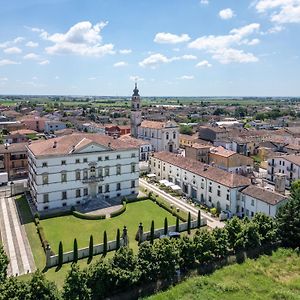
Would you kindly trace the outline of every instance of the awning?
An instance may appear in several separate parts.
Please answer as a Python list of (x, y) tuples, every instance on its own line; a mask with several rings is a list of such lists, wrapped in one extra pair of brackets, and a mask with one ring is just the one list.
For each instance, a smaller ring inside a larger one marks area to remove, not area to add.
[(164, 186), (171, 187), (175, 184), (174, 183), (168, 181), (164, 184), (166, 185)]
[(153, 178), (156, 177), (156, 174), (147, 174), (148, 179), (149, 178)]
[(177, 185), (173, 185), (172, 184), (171, 189), (175, 191), (181, 190), (181, 187)]
[(160, 180), (159, 183), (165, 185), (167, 183), (165, 182), (169, 182), (167, 180), (163, 179), (164, 180)]

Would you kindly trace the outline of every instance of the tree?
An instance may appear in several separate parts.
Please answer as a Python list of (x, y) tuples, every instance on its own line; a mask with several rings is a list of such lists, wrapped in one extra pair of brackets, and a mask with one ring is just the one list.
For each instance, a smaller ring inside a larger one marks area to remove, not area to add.
[(228, 234), (228, 239), (229, 247), (230, 249), (234, 249), (238, 234), (242, 231), (243, 222), (238, 218), (236, 216), (229, 220), (228, 220), (226, 225), (225, 228), (227, 230)]
[(228, 231), (223, 228), (215, 228), (214, 230), (213, 228), (212, 234), (214, 241), (215, 244), (214, 249), (214, 256), (217, 258), (221, 258), (225, 257), (228, 253)]
[(151, 223), (150, 236), (150, 243), (153, 244), (154, 240), (154, 233), (155, 229), (154, 225), (154, 221), (153, 219)]
[(192, 127), (191, 127), (187, 125), (180, 125), (180, 134), (192, 135), (193, 134), (193, 130)]
[(214, 252), (213, 252), (215, 245), (214, 239), (212, 235), (209, 231), (205, 229), (206, 230), (201, 230), (196, 233), (194, 237), (195, 257), (198, 261), (200, 264), (205, 263), (207, 263), (213, 260), (214, 256)]
[(106, 256), (107, 252), (107, 235), (106, 231), (104, 231), (103, 240), (103, 256)]
[(80, 271), (78, 264), (72, 263), (71, 268), (71, 270), (69, 271), (64, 284), (62, 295), (64, 300), (87, 300), (91, 299), (91, 290), (88, 288), (87, 283), (87, 275), (84, 271)]
[(186, 236), (182, 237), (184, 238), (178, 239), (179, 258), (180, 257), (179, 263), (180, 267), (182, 270), (186, 270), (192, 268), (195, 264), (195, 248), (194, 244), (192, 240)]
[(201, 212), (202, 211), (198, 210), (197, 223), (197, 227), (200, 228), (201, 226)]
[(257, 225), (258, 232), (260, 237), (260, 240), (262, 244), (268, 244), (276, 242), (278, 238), (277, 233), (277, 226), (276, 222), (273, 218), (262, 213), (256, 213), (252, 219), (251, 221), (255, 224)]
[(77, 240), (75, 237), (73, 245), (73, 262), (77, 263), (78, 259), (78, 247)]
[(61, 241), (60, 241), (59, 245), (58, 256), (58, 266), (61, 267), (63, 263), (63, 245)]
[(120, 231), (118, 227), (117, 231), (116, 240), (116, 249), (117, 251), (120, 247)]
[(300, 180), (296, 180), (292, 185), (291, 190), (291, 198), (285, 204), (280, 207), (278, 212), (276, 218), (278, 229), (278, 235), (283, 245), (283, 246), (295, 248), (300, 246)]
[(168, 233), (168, 222), (167, 217), (165, 217), (164, 222), (164, 235), (167, 235)]
[(237, 235), (236, 241), (234, 246), (234, 250), (236, 251), (241, 250), (248, 250), (254, 248), (255, 248), (261, 245), (260, 237), (258, 231), (257, 225), (255, 223), (251, 222), (245, 222), (242, 227), (242, 231)]
[(93, 235), (90, 236), (89, 247), (89, 259), (92, 260), (93, 256)]
[(8, 266), (9, 260), (6, 254), (2, 245), (0, 243), (0, 283), (4, 281), (6, 279), (7, 275), (7, 268)]
[(179, 219), (177, 216), (176, 221), (176, 227), (175, 231), (178, 232), (179, 232)]
[(187, 229), (187, 233), (190, 234), (191, 232), (191, 214), (189, 211), (188, 216)]

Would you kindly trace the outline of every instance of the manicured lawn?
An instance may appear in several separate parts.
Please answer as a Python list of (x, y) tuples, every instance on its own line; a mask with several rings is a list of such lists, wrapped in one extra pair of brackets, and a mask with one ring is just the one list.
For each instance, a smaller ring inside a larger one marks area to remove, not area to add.
[(242, 264), (229, 266), (219, 270), (208, 276), (200, 276), (191, 278), (171, 289), (165, 292), (152, 296), (147, 300), (184, 299), (223, 299), (221, 300), (249, 299), (253, 300), (260, 299), (300, 299), (300, 255), (291, 250), (279, 249), (270, 256), (263, 256), (256, 260), (247, 260)]

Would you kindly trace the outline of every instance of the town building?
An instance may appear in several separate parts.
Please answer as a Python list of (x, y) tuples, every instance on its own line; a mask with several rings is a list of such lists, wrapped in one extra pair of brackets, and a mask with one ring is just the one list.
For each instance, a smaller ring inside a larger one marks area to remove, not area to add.
[(28, 171), (27, 154), (26, 143), (15, 143), (13, 144), (0, 144), (0, 168), (1, 172), (8, 172), (8, 180), (13, 180), (27, 177)]
[(27, 129), (33, 130), (39, 132), (44, 132), (45, 128), (45, 123), (47, 120), (46, 118), (30, 116), (30, 117), (25, 118), (21, 120), (21, 122), (25, 127)]
[(28, 150), (29, 178), (29, 187), (33, 201), (38, 211), (46, 211), (52, 209), (56, 209), (85, 203), (88, 201), (96, 201), (104, 199), (109, 202), (109, 199), (117, 197), (126, 197), (138, 195), (139, 177), (139, 149), (131, 146), (120, 140), (105, 135), (82, 133), (77, 133), (43, 141), (33, 142), (27, 146)]
[(214, 142), (223, 140), (227, 138), (228, 136), (228, 131), (224, 128), (223, 128), (216, 126), (206, 127), (208, 126), (199, 126), (198, 131), (198, 135), (199, 139), (202, 139), (208, 141)]
[(192, 135), (183, 134), (179, 134), (179, 143), (181, 148), (185, 148), (187, 146), (191, 146), (195, 143), (202, 144), (208, 144), (206, 145), (212, 144), (209, 141), (201, 140), (198, 138), (198, 134), (197, 133)]
[(44, 132), (47, 133), (54, 133), (54, 131), (66, 129), (66, 124), (64, 122), (52, 120), (51, 121), (49, 120), (50, 121), (45, 121)]
[(228, 172), (212, 166), (168, 152), (158, 152), (153, 154), (150, 158), (150, 165), (151, 173), (155, 174), (157, 179), (160, 180), (165, 179), (181, 187), (184, 194), (193, 199), (210, 207), (216, 207), (222, 210), (230, 211), (232, 214), (236, 214), (240, 212), (240, 204), (237, 197), (239, 190), (251, 184), (250, 180), (243, 176), (233, 173)]
[(209, 157), (210, 149), (212, 146), (205, 144), (194, 143), (193, 145), (185, 147), (185, 157), (191, 159), (192, 159), (208, 164), (209, 162)]
[(10, 144), (15, 143), (24, 143), (28, 141), (31, 137), (36, 135), (37, 133), (36, 131), (25, 129), (19, 129), (21, 130), (12, 131), (6, 136), (3, 139), (4, 144), (6, 143)]
[(253, 217), (256, 213), (260, 212), (272, 217), (275, 217), (278, 210), (281, 205), (285, 203), (288, 199), (287, 197), (279, 193), (269, 190), (264, 189), (264, 188), (253, 185), (250, 185), (245, 188), (241, 190), (238, 196), (240, 203), (240, 215), (242, 216)]
[(137, 87), (137, 83), (135, 83), (135, 89), (134, 87), (131, 103), (131, 136), (135, 138), (139, 138), (139, 134), (138, 129), (141, 124), (142, 120), (141, 103), (140, 98), (139, 91)]

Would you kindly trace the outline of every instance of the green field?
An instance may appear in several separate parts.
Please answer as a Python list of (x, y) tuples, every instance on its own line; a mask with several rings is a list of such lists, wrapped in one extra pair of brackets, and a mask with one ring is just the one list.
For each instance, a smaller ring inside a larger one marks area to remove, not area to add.
[(286, 300), (289, 299), (300, 299), (300, 258), (299, 254), (291, 250), (279, 249), (270, 256), (263, 256), (256, 260), (246, 260), (243, 264), (228, 266), (221, 269), (208, 276), (200, 276), (191, 278), (171, 289), (148, 298), (148, 300), (183, 299), (193, 300), (194, 299), (220, 299), (224, 300), (247, 299), (251, 300), (266, 299)]
[[(138, 202), (127, 204), (127, 208), (125, 212), (119, 216), (110, 219), (100, 220), (85, 220), (70, 216), (58, 217), (39, 221), (43, 227), (46, 238), (55, 252), (57, 253), (59, 242), (63, 242), (64, 251), (72, 251), (74, 238), (77, 239), (79, 248), (88, 247), (90, 235), (92, 234), (94, 239), (94, 244), (103, 242), (103, 231), (107, 230), (108, 240), (114, 240), (116, 236), (116, 232), (118, 228), (122, 231), (123, 226), (126, 225), (128, 229), (129, 241), (129, 246), (136, 252), (138, 247), (135, 237), (139, 223), (142, 222), (144, 226), (144, 231), (150, 231), (151, 221), (154, 220), (156, 229), (164, 227), (164, 220), (167, 216), (169, 225), (174, 225), (176, 220), (170, 213), (156, 205), (150, 199)], [(32, 249), (36, 267), (46, 272), (46, 277), (50, 280), (55, 281), (60, 288), (64, 281), (65, 276), (70, 268), (70, 264), (66, 264), (60, 269), (52, 268), (48, 270), (44, 270), (45, 266), (45, 255), (43, 250), (27, 203), (25, 197), (19, 197), (15, 200), (21, 213), (21, 217), (25, 225), (26, 232)], [(83, 259), (78, 262), (81, 267), (87, 267), (87, 259)], [(26, 280), (31, 275), (24, 275), (19, 278)], [(93, 261), (98, 259), (102, 256), (95, 256)], [(108, 253), (109, 258), (113, 253)]]

